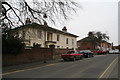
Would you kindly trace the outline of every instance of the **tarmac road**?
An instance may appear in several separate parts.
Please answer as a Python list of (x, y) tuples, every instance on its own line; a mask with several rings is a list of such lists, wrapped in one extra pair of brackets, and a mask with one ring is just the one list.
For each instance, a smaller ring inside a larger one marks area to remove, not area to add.
[[(99, 80), (103, 78), (118, 78), (118, 54), (108, 54), (106, 55), (97, 55), (92, 58), (85, 58), (81, 60), (72, 61), (68, 61), (64, 62), (63, 60), (57, 61), (59, 62), (51, 63), (47, 64), (34, 67), (35, 66), (33, 65), (32, 65), (33, 67), (28, 68), (26, 69), (27, 68), (17, 70), (6, 72), (4, 68), (3, 74), (1, 74), (3, 78), (97, 78), (95, 79)], [(9, 67), (5, 69), (10, 69)]]

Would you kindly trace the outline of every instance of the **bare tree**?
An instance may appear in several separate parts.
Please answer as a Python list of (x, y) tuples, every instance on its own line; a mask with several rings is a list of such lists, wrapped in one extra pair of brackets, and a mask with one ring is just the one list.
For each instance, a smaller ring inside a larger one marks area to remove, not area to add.
[(99, 47), (102, 42), (107, 42), (108, 39), (109, 41), (109, 36), (106, 34), (99, 31), (93, 31), (89, 33), (93, 33), (87, 37), (83, 39), (82, 38), (82, 42), (84, 42), (84, 46), (85, 45), (89, 43), (93, 43), (92, 44), (95, 50), (97, 45), (98, 46), (99, 44)]
[(24, 23), (26, 18), (28, 18), (33, 21), (31, 22), (36, 22), (42, 24), (45, 20), (46, 17), (48, 22), (49, 21), (55, 24), (57, 20), (62, 21), (63, 19), (68, 20), (70, 17), (71, 16), (70, 13), (76, 13), (76, 9), (80, 8), (81, 6), (77, 3), (72, 0), (63, 0), (65, 1), (61, 0), (34, 0), (30, 2), (28, 1), (30, 0), (11, 0), (13, 1), (9, 0), (4, 1), (6, 2), (2, 2), (2, 17), (1, 15), (2, 22), (2, 26), (6, 26), (7, 27), (9, 26), (10, 28), (17, 25), (25, 25), (25, 23)]
[(109, 40), (109, 36), (106, 34), (99, 31), (97, 32), (93, 35), (97, 37), (97, 41), (100, 42), (104, 40), (105, 41)]

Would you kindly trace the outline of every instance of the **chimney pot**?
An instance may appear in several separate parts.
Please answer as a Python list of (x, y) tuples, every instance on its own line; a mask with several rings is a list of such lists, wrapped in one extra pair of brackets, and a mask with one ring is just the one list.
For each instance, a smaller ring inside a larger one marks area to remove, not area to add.
[(93, 32), (89, 32), (88, 34), (89, 38), (91, 36), (93, 36)]
[(62, 30), (63, 31), (67, 32), (67, 29), (65, 25)]
[(31, 23), (30, 18), (27, 18), (25, 22), (25, 24), (30, 24)]

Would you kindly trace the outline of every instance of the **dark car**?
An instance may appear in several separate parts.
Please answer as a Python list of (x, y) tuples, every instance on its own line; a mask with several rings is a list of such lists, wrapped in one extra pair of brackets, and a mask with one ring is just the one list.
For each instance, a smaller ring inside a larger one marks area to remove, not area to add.
[(83, 54), (83, 57), (86, 58), (94, 57), (94, 53), (92, 51), (88, 50), (83, 50), (79, 51), (79, 54)]
[(78, 52), (76, 51), (69, 51), (66, 53), (61, 55), (61, 57), (62, 57), (64, 61), (71, 60), (75, 61), (77, 59), (81, 59), (83, 54), (78, 54)]

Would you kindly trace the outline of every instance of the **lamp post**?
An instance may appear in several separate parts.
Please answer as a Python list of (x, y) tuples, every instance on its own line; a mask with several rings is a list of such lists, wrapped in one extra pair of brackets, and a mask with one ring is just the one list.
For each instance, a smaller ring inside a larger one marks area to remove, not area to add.
[[(46, 63), (46, 53), (44, 53), (44, 63)], [(47, 23), (44, 19), (44, 25), (46, 28)], [(46, 13), (45, 15), (44, 13), (43, 18), (45, 18), (46, 20), (47, 16)]]

